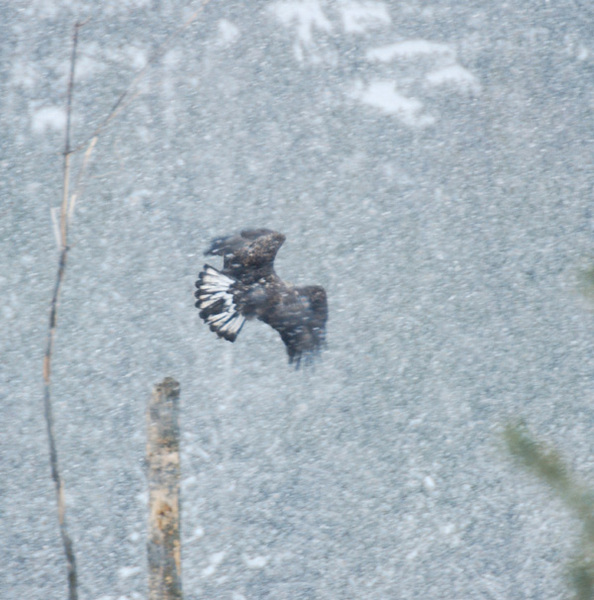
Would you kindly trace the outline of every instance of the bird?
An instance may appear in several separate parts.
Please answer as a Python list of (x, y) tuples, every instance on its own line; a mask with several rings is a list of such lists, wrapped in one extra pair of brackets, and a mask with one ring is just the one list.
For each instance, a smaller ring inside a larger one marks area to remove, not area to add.
[(325, 344), (328, 309), (326, 290), (317, 284), (299, 287), (283, 281), (275, 272), (274, 263), (276, 255), (286, 238), (284, 234), (265, 228), (243, 230), (233, 235), (215, 238), (204, 254), (208, 256), (223, 256), (223, 267), (221, 271), (205, 263), (196, 283), (195, 306), (200, 310), (199, 315), (218, 337), (234, 342), (242, 329), (246, 320), (257, 319), (269, 325), (277, 331), (285, 345), (289, 363), (298, 369), (302, 362), (309, 365)]

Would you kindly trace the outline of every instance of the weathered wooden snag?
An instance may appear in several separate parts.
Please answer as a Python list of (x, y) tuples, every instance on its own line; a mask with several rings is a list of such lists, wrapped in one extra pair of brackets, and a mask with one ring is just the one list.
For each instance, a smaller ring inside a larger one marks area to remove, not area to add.
[(163, 382), (155, 386), (147, 411), (147, 451), (149, 498), (149, 533), (147, 546), (149, 574), (149, 600), (182, 600), (181, 567), (179, 483), (180, 477), (179, 432), (179, 402), (180, 384), (172, 378), (166, 378)]

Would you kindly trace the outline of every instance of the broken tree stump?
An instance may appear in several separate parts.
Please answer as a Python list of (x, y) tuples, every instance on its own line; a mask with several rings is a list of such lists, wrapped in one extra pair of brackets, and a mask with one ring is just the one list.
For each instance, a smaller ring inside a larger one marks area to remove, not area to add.
[(149, 576), (149, 600), (182, 600), (179, 486), (180, 477), (179, 430), (179, 404), (180, 384), (172, 378), (165, 378), (163, 382), (155, 386), (147, 411), (147, 454), (149, 497), (149, 532), (147, 545)]

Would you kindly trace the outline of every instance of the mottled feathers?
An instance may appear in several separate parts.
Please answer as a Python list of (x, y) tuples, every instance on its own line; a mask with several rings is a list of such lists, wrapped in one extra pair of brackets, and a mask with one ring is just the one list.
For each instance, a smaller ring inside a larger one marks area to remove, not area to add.
[(236, 339), (246, 320), (256, 318), (268, 324), (278, 331), (286, 347), (290, 362), (298, 367), (303, 360), (308, 361), (319, 352), (325, 341), (325, 330), (328, 314), (326, 292), (321, 286), (310, 286), (298, 287), (283, 282), (274, 271), (274, 260), (279, 249), (285, 241), (285, 235), (266, 229), (243, 230), (235, 235), (214, 239), (205, 254), (223, 256), (223, 269), (220, 271), (206, 264), (196, 283), (196, 307), (200, 309), (200, 316), (218, 336), (232, 342)]

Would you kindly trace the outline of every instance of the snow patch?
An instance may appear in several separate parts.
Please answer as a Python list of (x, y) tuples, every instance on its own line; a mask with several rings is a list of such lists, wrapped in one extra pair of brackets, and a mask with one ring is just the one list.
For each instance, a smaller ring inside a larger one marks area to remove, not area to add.
[(169, 49), (163, 56), (162, 60), (162, 64), (169, 69), (173, 69), (178, 68), (183, 61), (183, 57), (181, 52), (177, 49)]
[(221, 45), (226, 46), (234, 44), (239, 39), (240, 35), (240, 31), (238, 27), (231, 22), (226, 19), (221, 19), (218, 23), (218, 38), (217, 42)]
[(435, 490), (436, 486), (435, 480), (430, 476), (429, 475), (424, 477), (423, 481), (423, 485), (424, 489), (428, 492), (432, 492)]
[(449, 63), (455, 62), (456, 52), (449, 45), (420, 39), (416, 40), (408, 40), (384, 46), (373, 48), (366, 52), (366, 57), (368, 61), (389, 62), (395, 59), (410, 59), (422, 56), (432, 56), (444, 59)]
[(56, 19), (63, 7), (59, 1), (45, 0), (34, 0), (30, 5), (27, 11), (29, 15), (42, 19)]
[(16, 315), (16, 312), (12, 307), (5, 304), (5, 305), (2, 306), (2, 315), (4, 319), (8, 321), (13, 319)]
[(584, 45), (580, 45), (577, 50), (577, 52), (576, 56), (578, 60), (583, 61), (587, 59), (590, 55), (590, 53), (589, 49), (585, 46)]
[(34, 111), (32, 118), (32, 132), (39, 134), (45, 134), (48, 130), (59, 131), (64, 131), (66, 123), (66, 113), (65, 109), (57, 107), (45, 107)]
[(347, 33), (359, 34), (363, 34), (371, 29), (375, 29), (390, 25), (391, 21), (386, 4), (379, 2), (371, 1), (365, 2), (349, 1), (342, 3), (339, 7), (342, 19), (344, 31)]
[(419, 552), (418, 548), (415, 548), (405, 556), (405, 559), (409, 561), (412, 561), (416, 559), (419, 553)]
[(404, 123), (411, 126), (424, 127), (435, 123), (435, 118), (429, 115), (420, 115), (423, 108), (423, 103), (417, 99), (413, 98), (409, 98), (399, 93), (396, 89), (395, 82), (390, 80), (373, 80), (365, 86), (360, 82), (356, 84), (351, 96), (364, 104), (378, 109), (383, 113), (396, 116)]
[(440, 524), (439, 530), (441, 534), (445, 536), (449, 536), (453, 534), (456, 530), (456, 525), (452, 523), (445, 523), (441, 525)]
[[(107, 65), (103, 62), (103, 54), (102, 49), (98, 43), (94, 42), (90, 42), (81, 46), (77, 57), (75, 75), (76, 81), (84, 80), (104, 71)], [(70, 66), (70, 61), (66, 61), (61, 64), (60, 70), (66, 80), (69, 76)]]
[(196, 476), (190, 476), (184, 479), (183, 479), (181, 483), (181, 487), (182, 491), (186, 491), (191, 488), (196, 486), (198, 481), (197, 480)]
[(258, 556), (251, 558), (247, 557), (246, 555), (242, 555), (242, 559), (248, 568), (256, 569), (263, 568), (267, 564), (269, 560), (269, 556)]
[(121, 567), (118, 571), (118, 575), (120, 579), (126, 579), (141, 572), (141, 571), (140, 567), (135, 567), (129, 566), (131, 567)]
[[(332, 31), (332, 24), (325, 15), (318, 0), (303, 0), (292, 2), (276, 2), (270, 6), (270, 10), (279, 22), (286, 27), (294, 27), (297, 35), (297, 40), (293, 46), (295, 56), (300, 62), (304, 60), (305, 51), (311, 51), (315, 46), (313, 39), (313, 33), (315, 29), (328, 33)], [(315, 62), (319, 62), (319, 58), (314, 55), (311, 57)]]
[(34, 66), (21, 59), (18, 59), (14, 61), (11, 71), (11, 77), (12, 83), (16, 86), (20, 86), (24, 88), (31, 89), (39, 82), (40, 78)]
[(141, 536), (139, 532), (132, 532), (128, 537), (128, 538), (131, 542), (135, 543), (139, 541)]
[(425, 77), (427, 83), (432, 86), (453, 85), (463, 90), (472, 92), (477, 94), (481, 91), (481, 87), (476, 78), (466, 69), (461, 66), (456, 64), (444, 68), (429, 72)]
[(221, 563), (224, 560), (226, 553), (222, 551), (212, 554), (209, 559), (209, 565), (202, 570), (202, 577), (208, 577), (214, 574)]
[(150, 199), (152, 196), (152, 191), (147, 189), (139, 189), (134, 191), (124, 199), (125, 205), (136, 208), (137, 207), (142, 208), (144, 201)]
[(130, 45), (123, 48), (123, 51), (127, 56), (130, 59), (129, 64), (133, 69), (139, 70), (145, 67), (148, 61), (147, 54), (145, 50), (133, 45)]

